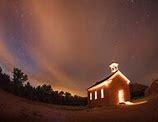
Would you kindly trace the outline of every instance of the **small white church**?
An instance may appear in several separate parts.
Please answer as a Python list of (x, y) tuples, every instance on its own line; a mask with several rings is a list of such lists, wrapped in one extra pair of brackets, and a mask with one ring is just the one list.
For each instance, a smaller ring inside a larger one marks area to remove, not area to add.
[(122, 73), (121, 72), (118, 67), (119, 64), (117, 63), (113, 63), (110, 65), (109, 66), (111, 70), (111, 74), (100, 81), (99, 81), (95, 83), (87, 89), (88, 97), (88, 106), (91, 107), (105, 106), (112, 105), (116, 105), (120, 103), (127, 102), (125, 101), (130, 101), (130, 93), (129, 86), (130, 80)]

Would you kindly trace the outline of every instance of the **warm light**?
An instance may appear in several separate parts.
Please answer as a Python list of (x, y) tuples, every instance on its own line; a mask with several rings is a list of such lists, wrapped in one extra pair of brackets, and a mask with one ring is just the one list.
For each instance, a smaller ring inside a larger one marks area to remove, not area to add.
[(124, 95), (124, 91), (123, 90), (119, 90), (118, 95), (118, 99), (119, 103), (125, 102)]
[(101, 89), (101, 98), (104, 98), (104, 89)]
[(112, 82), (113, 78), (114, 78), (119, 75), (120, 76), (127, 82), (128, 85), (130, 83), (130, 79), (129, 81), (128, 78), (123, 75), (120, 71), (117, 71), (114, 75), (107, 80), (106, 80), (99, 84), (93, 87), (88, 89), (88, 91), (91, 91), (99, 88), (104, 86), (108, 87)]
[(127, 85), (128, 84), (130, 83), (130, 79), (129, 81), (119, 70), (119, 75), (127, 81)]
[(112, 80), (107, 80), (103, 82), (87, 90), (89, 90), (89, 91), (100, 88), (100, 87), (105, 86), (107, 87), (111, 84)]
[(90, 100), (92, 100), (92, 93), (90, 93)]
[(117, 71), (118, 69), (118, 63), (113, 63), (109, 66), (111, 69), (112, 74), (113, 73)]
[(138, 105), (146, 103), (147, 101), (146, 100), (144, 101), (136, 102), (136, 103), (128, 101), (125, 102), (126, 105)]
[(97, 99), (97, 91), (95, 91), (95, 99)]
[(114, 74), (109, 80), (111, 79), (111, 80), (118, 75), (120, 75), (127, 83), (128, 85), (130, 82), (130, 80), (119, 71), (116, 71), (118, 72)]

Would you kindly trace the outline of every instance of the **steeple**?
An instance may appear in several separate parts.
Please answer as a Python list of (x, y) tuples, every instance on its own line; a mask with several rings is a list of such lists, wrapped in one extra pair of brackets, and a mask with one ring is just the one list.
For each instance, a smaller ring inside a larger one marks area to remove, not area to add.
[(111, 70), (111, 73), (113, 73), (117, 71), (118, 69), (118, 65), (120, 64), (116, 63), (113, 63), (110, 65), (109, 66)]

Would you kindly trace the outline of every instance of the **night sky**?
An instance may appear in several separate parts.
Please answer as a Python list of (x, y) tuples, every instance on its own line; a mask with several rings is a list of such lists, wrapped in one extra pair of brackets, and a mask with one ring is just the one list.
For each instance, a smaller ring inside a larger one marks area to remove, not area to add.
[(54, 89), (68, 91), (80, 95), (86, 95), (86, 89), (95, 82), (105, 77), (110, 73), (109, 64), (113, 62), (118, 62), (120, 71), (130, 79), (132, 83), (141, 83), (149, 85), (153, 78), (158, 78), (158, 4), (158, 0), (0, 0), (0, 66), (7, 72), (11, 73), (13, 67), (18, 67), (28, 74), (30, 83), (33, 85), (38, 85), (42, 83), (46, 83), (51, 84)]

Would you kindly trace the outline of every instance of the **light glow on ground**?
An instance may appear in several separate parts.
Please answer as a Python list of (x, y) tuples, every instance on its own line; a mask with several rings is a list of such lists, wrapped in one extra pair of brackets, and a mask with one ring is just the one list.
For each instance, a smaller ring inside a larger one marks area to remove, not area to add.
[(135, 102), (126, 101), (125, 104), (128, 105), (138, 105), (143, 104), (149, 101), (145, 100), (144, 101), (133, 103)]

